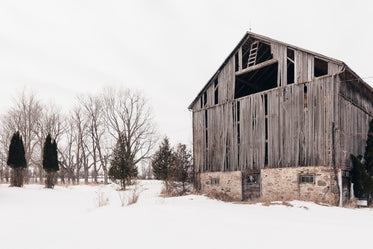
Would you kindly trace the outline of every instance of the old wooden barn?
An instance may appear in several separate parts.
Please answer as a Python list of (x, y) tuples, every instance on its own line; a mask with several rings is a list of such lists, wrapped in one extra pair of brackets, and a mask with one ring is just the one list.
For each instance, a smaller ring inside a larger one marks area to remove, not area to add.
[(349, 198), (350, 192), (349, 171), (351, 167), (350, 154), (364, 154), (367, 133), (373, 109), (373, 89), (347, 66), (344, 62), (263, 36), (248, 32), (196, 97), (189, 107), (193, 114), (193, 141), (194, 163), (200, 188), (203, 193), (214, 192), (221, 192), (237, 200), (245, 200), (259, 197), (270, 200), (302, 199), (336, 204), (339, 199), (345, 200)]

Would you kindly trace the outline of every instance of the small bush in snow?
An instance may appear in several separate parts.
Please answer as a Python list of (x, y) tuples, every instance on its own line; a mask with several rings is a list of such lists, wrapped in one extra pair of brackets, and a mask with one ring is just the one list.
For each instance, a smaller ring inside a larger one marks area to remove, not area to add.
[(180, 196), (184, 195), (193, 191), (193, 187), (191, 183), (188, 183), (176, 181), (169, 181), (171, 180), (167, 181), (167, 186), (165, 183), (161, 191), (161, 195), (162, 195), (165, 197), (169, 197)]
[(121, 190), (119, 192), (118, 190), (119, 199), (120, 197), (121, 206), (126, 206), (131, 205), (137, 203), (138, 200), (140, 195), (143, 190), (142, 189), (137, 182), (138, 181), (134, 181), (133, 186), (134, 187), (126, 191)]
[(99, 190), (96, 192), (97, 196), (97, 205), (98, 207), (102, 207), (108, 205), (109, 203), (109, 199), (106, 195), (106, 193), (101, 190)]
[(214, 190), (207, 193), (207, 195), (208, 197), (214, 199), (223, 201), (227, 202), (231, 202), (235, 200), (232, 197), (227, 194), (223, 192), (214, 191)]
[(134, 188), (129, 191), (129, 195), (127, 205), (131, 205), (137, 203), (138, 200), (140, 195), (141, 191), (138, 184), (136, 184), (138, 183), (134, 184)]

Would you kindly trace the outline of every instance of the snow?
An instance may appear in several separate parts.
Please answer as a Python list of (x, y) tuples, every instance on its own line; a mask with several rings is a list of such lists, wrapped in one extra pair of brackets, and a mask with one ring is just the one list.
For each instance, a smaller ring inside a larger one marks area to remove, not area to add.
[[(41, 185), (26, 185), (22, 188), (10, 188), (5, 184), (0, 185), (0, 248), (10, 249), (77, 248), (83, 249), (94, 248), (274, 248), (348, 248), (362, 246), (367, 247), (373, 218), (372, 209), (351, 209), (323, 206), (306, 202), (294, 201), (287, 205), (276, 203), (271, 205), (227, 203), (209, 199), (205, 196), (191, 195), (181, 197), (165, 198), (160, 196), (162, 185), (160, 181), (140, 181), (137, 188), (141, 191), (138, 203), (122, 207), (121, 197), (122, 193), (118, 192), (115, 185), (103, 185), (57, 186), (52, 190), (46, 189)], [(99, 207), (99, 197), (108, 201), (107, 205)], [(133, 190), (132, 186), (126, 193), (127, 197)]]

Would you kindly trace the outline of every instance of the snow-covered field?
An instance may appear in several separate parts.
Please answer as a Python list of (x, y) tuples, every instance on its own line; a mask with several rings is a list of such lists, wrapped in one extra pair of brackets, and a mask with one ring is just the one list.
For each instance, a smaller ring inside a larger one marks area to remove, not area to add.
[[(362, 247), (369, 248), (373, 221), (373, 211), (369, 209), (349, 209), (320, 206), (315, 204), (295, 201), (291, 203), (294, 207), (283, 205), (269, 205), (271, 206), (226, 203), (195, 195), (173, 198), (164, 198), (159, 196), (162, 185), (157, 181), (140, 181), (139, 186), (142, 191), (136, 204), (128, 206), (121, 206), (121, 197), (113, 185), (103, 186), (74, 186), (64, 187), (58, 186), (53, 190), (46, 189), (40, 185), (27, 185), (23, 188), (10, 188), (6, 185), (0, 185), (0, 249), (44, 249), (67, 248), (71, 249), (114, 248), (235, 248), (353, 248)], [(108, 201), (107, 205), (99, 207), (99, 199)]]

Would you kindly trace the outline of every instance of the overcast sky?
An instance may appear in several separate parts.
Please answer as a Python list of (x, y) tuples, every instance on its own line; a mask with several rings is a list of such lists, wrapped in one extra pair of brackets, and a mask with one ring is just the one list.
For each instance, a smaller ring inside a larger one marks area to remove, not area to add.
[(191, 115), (187, 107), (237, 44), (249, 28), (254, 32), (344, 61), (362, 78), (372, 85), (373, 78), (373, 6), (372, 1), (343, 0), (335, 1), (219, 1), (135, 0), (131, 1), (119, 0), (65, 0), (61, 1), (47, 0), (0, 0), (0, 113), (4, 113), (19, 89), (26, 87), (35, 91), (44, 102), (53, 100), (65, 110), (71, 107), (77, 94), (88, 92), (98, 92), (105, 85), (120, 86), (142, 90), (150, 103), (161, 135), (169, 136), (173, 144), (180, 142), (191, 144), (192, 140)]

